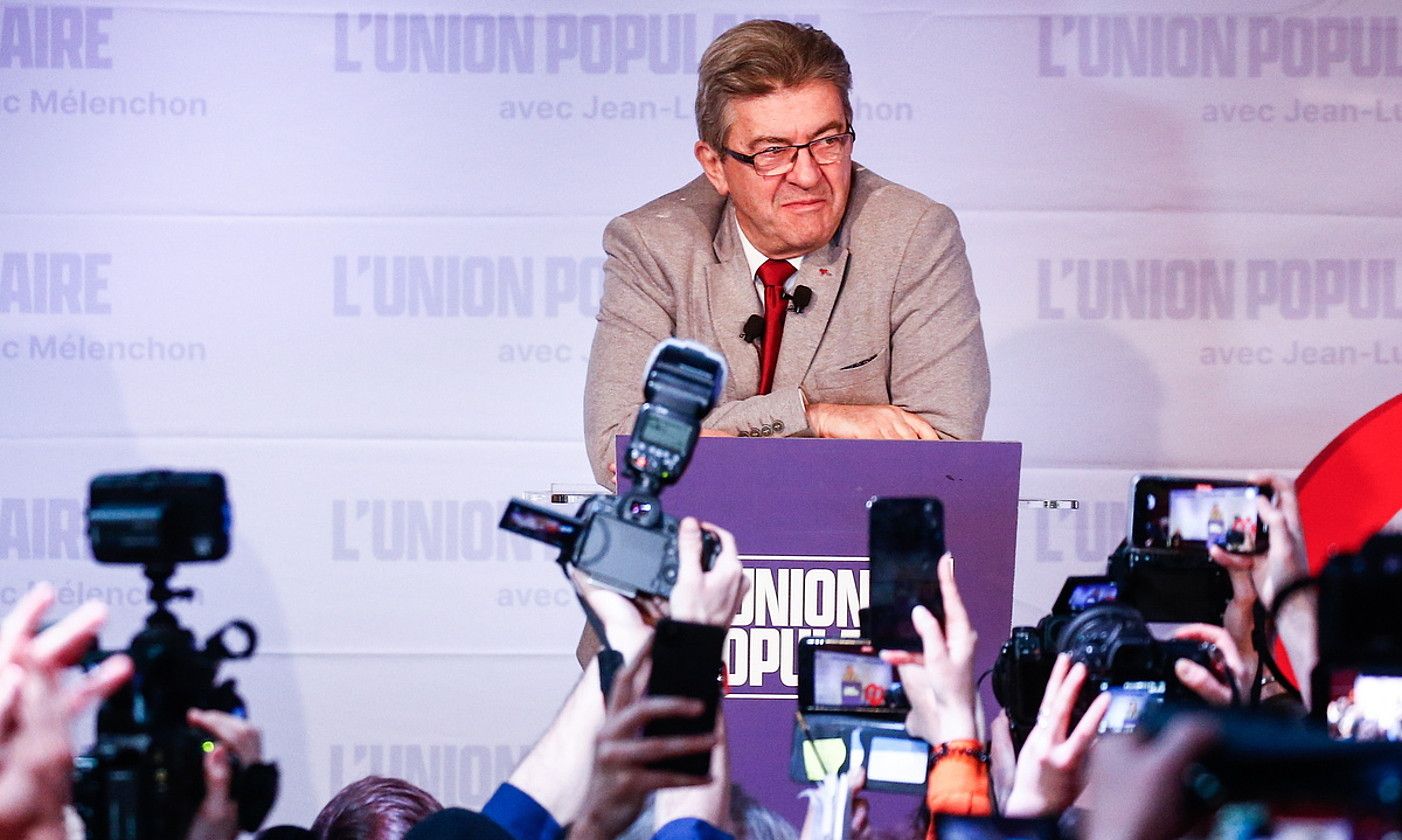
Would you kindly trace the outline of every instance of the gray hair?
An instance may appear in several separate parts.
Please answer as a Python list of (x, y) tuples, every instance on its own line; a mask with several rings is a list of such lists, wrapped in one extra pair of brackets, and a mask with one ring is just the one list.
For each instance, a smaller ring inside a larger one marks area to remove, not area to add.
[(733, 100), (765, 95), (781, 88), (799, 86), (812, 81), (828, 81), (835, 85), (842, 99), (846, 119), (850, 126), (853, 113), (850, 102), (851, 70), (843, 51), (826, 33), (806, 24), (795, 24), (774, 20), (753, 20), (736, 25), (716, 38), (706, 50), (700, 60), (695, 110), (699, 138), (717, 152), (723, 149), (732, 121), (729, 107)]

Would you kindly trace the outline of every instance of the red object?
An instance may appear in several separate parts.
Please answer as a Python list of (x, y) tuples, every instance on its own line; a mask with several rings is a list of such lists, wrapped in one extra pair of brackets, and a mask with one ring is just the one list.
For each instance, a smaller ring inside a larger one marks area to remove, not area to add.
[(784, 298), (784, 283), (797, 271), (792, 264), (784, 260), (769, 259), (760, 266), (757, 273), (764, 286), (764, 331), (760, 346), (761, 362), (758, 395), (768, 394), (772, 389), (787, 308)]
[[(1306, 554), (1311, 572), (1317, 574), (1334, 553), (1355, 551), (1402, 509), (1402, 393), (1362, 416), (1331, 441), (1301, 472), (1295, 482)], [(1281, 642), (1277, 641), (1274, 654), (1288, 676), (1298, 682)]]
[(1355, 551), (1402, 509), (1402, 393), (1375, 408), (1348, 427), (1324, 448), (1302, 471), (1296, 481), (1302, 528), (1311, 570), (1317, 573), (1332, 554)]

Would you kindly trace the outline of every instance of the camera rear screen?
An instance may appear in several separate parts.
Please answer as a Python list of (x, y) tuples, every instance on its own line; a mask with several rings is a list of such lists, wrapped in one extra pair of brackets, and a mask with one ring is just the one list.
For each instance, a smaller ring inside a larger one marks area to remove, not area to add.
[(1326, 710), (1326, 718), (1331, 737), (1359, 741), (1402, 741), (1402, 676), (1369, 674), (1352, 671), (1335, 671), (1330, 677), (1330, 700)]
[(1116, 602), (1118, 590), (1116, 584), (1112, 582), (1104, 582), (1100, 583), (1084, 584), (1074, 589), (1069, 599), (1069, 608), (1077, 613), (1099, 604)]
[(544, 508), (529, 505), (519, 500), (513, 500), (506, 508), (499, 526), (506, 530), (562, 548), (570, 547), (577, 538), (581, 527), (579, 521)]
[(814, 652), (813, 667), (813, 704), (822, 707), (887, 708), (895, 668), (876, 657), (819, 649)]
[(1103, 691), (1109, 694), (1111, 699), (1098, 731), (1102, 733), (1128, 733), (1136, 730), (1144, 714), (1149, 708), (1163, 703), (1166, 686), (1163, 681), (1130, 681), (1122, 684), (1103, 686)]

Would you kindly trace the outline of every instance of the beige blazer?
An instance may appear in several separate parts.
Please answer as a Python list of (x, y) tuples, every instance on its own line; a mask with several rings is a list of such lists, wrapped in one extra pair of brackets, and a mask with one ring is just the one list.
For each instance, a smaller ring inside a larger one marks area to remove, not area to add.
[(772, 393), (758, 397), (759, 359), (757, 347), (740, 338), (744, 322), (761, 309), (740, 241), (733, 207), (702, 177), (610, 222), (604, 233), (604, 290), (588, 367), (584, 404), (585, 440), (596, 479), (608, 486), (616, 434), (629, 434), (642, 398), (643, 367), (656, 343), (669, 336), (696, 340), (722, 353), (731, 372), (721, 402), (705, 420), (705, 426), (744, 436), (809, 435), (804, 403), (893, 404), (923, 416), (945, 439), (979, 439), (989, 401), (989, 373), (978, 303), (957, 220), (950, 209), (855, 164), (845, 219), (829, 245), (805, 256), (795, 282), (813, 290), (811, 306), (787, 317)]

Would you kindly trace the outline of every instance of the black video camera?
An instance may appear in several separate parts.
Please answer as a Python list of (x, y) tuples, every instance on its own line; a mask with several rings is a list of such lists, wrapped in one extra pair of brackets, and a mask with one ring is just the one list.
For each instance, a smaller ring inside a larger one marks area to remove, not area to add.
[(1051, 612), (1034, 627), (1016, 627), (1000, 651), (992, 673), (994, 695), (1007, 712), (1015, 746), (1019, 750), (1035, 724), (1056, 655), (1068, 652), (1074, 661), (1084, 663), (1089, 673), (1072, 713), (1072, 727), (1083, 715), (1098, 694), (1108, 691), (1112, 697), (1100, 731), (1133, 732), (1145, 711), (1168, 700), (1192, 705), (1199, 699), (1175, 678), (1174, 663), (1182, 657), (1216, 672), (1219, 654), (1211, 644), (1185, 640), (1159, 640), (1152, 636), (1141, 612), (1120, 602), (1115, 584), (1109, 577), (1074, 577), (1067, 580)]
[[(208, 734), (187, 724), (188, 709), (220, 710), (243, 717), (246, 707), (232, 680), (216, 682), (218, 667), (226, 660), (249, 659), (256, 648), (257, 633), (247, 621), (230, 621), (198, 648), (193, 636), (166, 607), (171, 600), (192, 598), (193, 590), (168, 587), (179, 562), (220, 560), (228, 552), (230, 516), (223, 477), (216, 473), (152, 472), (98, 476), (91, 482), (87, 515), (89, 540), (98, 562), (141, 564), (150, 583), (149, 598), (156, 607), (125, 651), (135, 664), (133, 679), (100, 706), (95, 745), (75, 760), (74, 803), (86, 826), (87, 836), (96, 840), (172, 840), (183, 838), (204, 796), (203, 758), (214, 742)], [(236, 767), (230, 793), (237, 802), (240, 828), (257, 831), (275, 801), (279, 775), (273, 764)], [(84, 661), (89, 668), (112, 653), (95, 650)]]
[[(620, 476), (632, 482), (631, 490), (616, 497), (600, 495), (586, 500), (573, 518), (517, 499), (508, 505), (499, 527), (561, 548), (560, 562), (573, 564), (599, 584), (631, 598), (641, 593), (668, 597), (676, 581), (679, 565), (677, 546), (678, 519), (663, 512), (659, 496), (662, 489), (680, 479), (693, 452), (704, 416), (714, 407), (728, 375), (724, 359), (701, 344), (669, 338), (654, 349), (644, 381), (644, 395), (624, 461), (619, 466)], [(720, 549), (718, 538), (703, 529), (702, 567), (709, 569)]]

